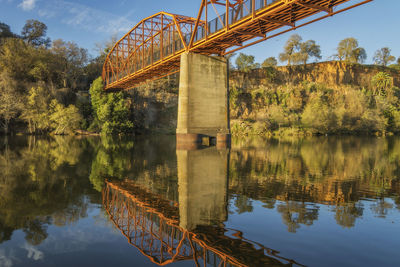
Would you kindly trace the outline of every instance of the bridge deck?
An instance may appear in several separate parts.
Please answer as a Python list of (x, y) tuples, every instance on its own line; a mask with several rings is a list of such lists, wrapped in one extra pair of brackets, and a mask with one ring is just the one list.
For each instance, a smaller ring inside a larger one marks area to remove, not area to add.
[(108, 55), (103, 68), (103, 78), (106, 90), (114, 89), (130, 89), (145, 81), (162, 77), (179, 71), (180, 61), (180, 55), (185, 52), (193, 52), (209, 55), (213, 54), (226, 55), (255, 44), (348, 10), (374, 0), (213, 0), (209, 1), (203, 0), (197, 18), (161, 12), (143, 20), (117, 42)]

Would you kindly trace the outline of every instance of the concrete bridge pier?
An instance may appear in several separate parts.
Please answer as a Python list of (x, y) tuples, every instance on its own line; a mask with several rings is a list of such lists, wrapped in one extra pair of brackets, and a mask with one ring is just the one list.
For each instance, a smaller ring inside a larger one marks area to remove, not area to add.
[(225, 57), (209, 56), (188, 52), (181, 55), (180, 79), (178, 113), (177, 128), (176, 132), (177, 136), (177, 147), (189, 147), (199, 145), (203, 142), (208, 139), (208, 142), (215, 140), (218, 147), (226, 147), (230, 145), (229, 108), (228, 98), (229, 100), (228, 61)]

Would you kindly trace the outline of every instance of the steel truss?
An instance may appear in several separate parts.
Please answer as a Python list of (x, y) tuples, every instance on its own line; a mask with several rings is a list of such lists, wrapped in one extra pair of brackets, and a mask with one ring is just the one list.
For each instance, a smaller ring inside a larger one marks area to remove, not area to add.
[(180, 63), (180, 55), (185, 52), (192, 52), (210, 55), (214, 54), (223, 56), (310, 24), (367, 3), (374, 0), (202, 0), (197, 18), (190, 17), (163, 12), (158, 13), (141, 21), (137, 25), (118, 41), (108, 54), (103, 67), (102, 75), (106, 90), (113, 90), (130, 89), (146, 81), (161, 78), (179, 71)]

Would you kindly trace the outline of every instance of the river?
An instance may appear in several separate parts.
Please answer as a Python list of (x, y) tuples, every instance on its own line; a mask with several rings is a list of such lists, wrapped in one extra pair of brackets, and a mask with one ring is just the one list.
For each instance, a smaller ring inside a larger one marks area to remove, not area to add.
[(296, 266), (400, 266), (400, 138), (334, 137), (320, 137), (280, 140), (241, 139), (233, 140), (231, 150), (208, 147), (198, 150), (176, 150), (174, 136), (123, 138), (77, 137), (32, 137), (18, 136), (0, 140), (0, 266), (155, 266), (160, 265), (183, 266), (278, 266), (289, 264)]

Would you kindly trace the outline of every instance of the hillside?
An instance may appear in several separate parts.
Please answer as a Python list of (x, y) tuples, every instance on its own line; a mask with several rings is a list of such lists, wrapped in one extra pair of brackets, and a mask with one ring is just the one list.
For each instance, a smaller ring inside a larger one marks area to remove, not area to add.
[[(255, 69), (247, 73), (236, 71), (230, 71), (230, 107), (232, 134), (237, 135), (251, 135), (255, 134), (264, 136), (281, 135), (346, 134), (384, 134), (400, 132), (400, 89), (400, 72), (391, 68), (369, 65), (349, 64), (333, 61), (309, 64), (305, 66), (298, 66)], [(131, 92), (135, 114), (136, 125), (140, 131), (171, 133), (175, 132), (179, 80), (177, 75), (172, 77), (153, 82)]]

